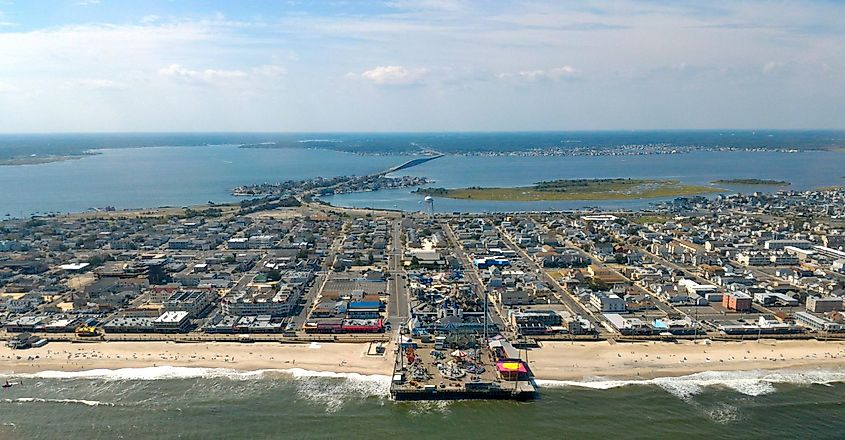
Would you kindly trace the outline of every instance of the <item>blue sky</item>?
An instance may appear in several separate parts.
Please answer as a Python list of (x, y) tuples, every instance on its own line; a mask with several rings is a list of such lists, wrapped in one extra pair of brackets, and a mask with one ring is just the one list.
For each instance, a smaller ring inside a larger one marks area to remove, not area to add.
[(234, 1), (0, 0), (0, 132), (179, 131), (416, 131), (749, 128), (845, 128), (845, 2), (829, 1), (472, 1), (450, 0), (332, 1)]

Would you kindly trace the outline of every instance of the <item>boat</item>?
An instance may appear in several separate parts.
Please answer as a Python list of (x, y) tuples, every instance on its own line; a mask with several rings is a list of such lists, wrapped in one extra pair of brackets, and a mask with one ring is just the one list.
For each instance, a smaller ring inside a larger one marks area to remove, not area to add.
[(7, 379), (4, 384), (3, 383), (2, 388), (11, 388), (12, 386), (19, 385), (22, 383), (20, 382), (9, 382)]

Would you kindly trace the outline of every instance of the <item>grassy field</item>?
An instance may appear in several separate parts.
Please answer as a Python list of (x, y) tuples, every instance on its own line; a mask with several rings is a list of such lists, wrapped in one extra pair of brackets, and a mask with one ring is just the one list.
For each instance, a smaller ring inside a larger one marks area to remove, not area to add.
[(717, 187), (683, 184), (675, 180), (637, 179), (579, 179), (577, 180), (561, 180), (541, 182), (529, 187), (498, 188), (494, 187), (488, 188), (474, 187), (458, 189), (428, 188), (417, 192), (446, 198), (500, 201), (542, 201), (565, 200), (609, 200), (653, 198), (695, 195), (723, 191)]

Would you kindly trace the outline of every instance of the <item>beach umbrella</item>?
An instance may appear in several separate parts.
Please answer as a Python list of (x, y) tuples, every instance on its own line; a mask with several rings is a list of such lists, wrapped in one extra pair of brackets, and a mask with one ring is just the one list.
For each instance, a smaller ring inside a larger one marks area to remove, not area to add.
[(461, 350), (456, 350), (451, 353), (451, 356), (459, 358), (462, 358), (467, 356), (466, 352), (465, 352)]

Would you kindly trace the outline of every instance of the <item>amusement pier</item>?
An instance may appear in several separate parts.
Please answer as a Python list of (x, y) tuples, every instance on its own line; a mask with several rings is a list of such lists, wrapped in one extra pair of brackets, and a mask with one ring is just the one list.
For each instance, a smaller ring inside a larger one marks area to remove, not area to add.
[(533, 382), (533, 376), (526, 362), (521, 359), (516, 349), (506, 340), (490, 340), (487, 346), (463, 349), (449, 347), (444, 336), (437, 336), (434, 342), (415, 341), (411, 338), (403, 338), (397, 350), (397, 356), (391, 386), (391, 395), (396, 400), (448, 400), (471, 399), (499, 399), (530, 400), (537, 397), (537, 390)]

